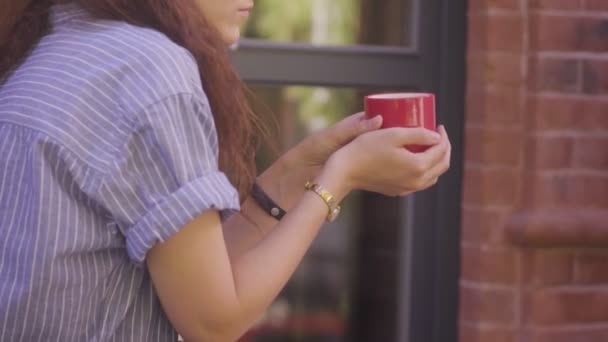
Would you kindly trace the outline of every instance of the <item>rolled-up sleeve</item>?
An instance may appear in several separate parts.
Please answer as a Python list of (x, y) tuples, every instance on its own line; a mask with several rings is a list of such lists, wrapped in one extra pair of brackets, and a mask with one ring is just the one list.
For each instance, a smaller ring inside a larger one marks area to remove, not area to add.
[(134, 130), (125, 143), (120, 156), (108, 171), (101, 181), (96, 195), (97, 199), (109, 213), (124, 235), (129, 256), (135, 263), (142, 263), (150, 249), (156, 244), (167, 240), (193, 219), (207, 210), (217, 210), (224, 214), (239, 210), (239, 197), (237, 191), (218, 167), (218, 141), (212, 114), (207, 103), (189, 94), (168, 97), (146, 108), (132, 119)]

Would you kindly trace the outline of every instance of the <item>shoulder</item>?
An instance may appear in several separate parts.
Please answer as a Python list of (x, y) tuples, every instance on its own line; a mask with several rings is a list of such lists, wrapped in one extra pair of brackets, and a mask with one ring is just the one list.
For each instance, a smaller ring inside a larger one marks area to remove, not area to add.
[(115, 83), (119, 90), (117, 94), (123, 104), (131, 110), (160, 101), (166, 97), (184, 93), (204, 97), (198, 66), (191, 53), (161, 32), (148, 28), (140, 27), (117, 21), (83, 19), (81, 20), (72, 20), (69, 24), (59, 27), (51, 39), (58, 43), (55, 47), (66, 51), (70, 50), (79, 56), (81, 61), (95, 64), (95, 69), (99, 71), (96, 75), (106, 82)]
[(52, 31), (40, 41), (25, 61), (0, 88), (0, 121), (8, 120), (41, 132), (73, 151), (86, 163), (103, 169), (111, 161), (122, 156), (125, 143), (131, 139), (135, 131), (145, 125), (148, 118), (155, 120), (159, 126), (168, 120), (176, 120), (175, 112), (194, 117), (212, 128), (213, 119), (208, 100), (203, 90), (199, 72), (196, 62), (190, 53), (160, 32), (119, 22), (70, 17), (69, 21), (54, 25)]

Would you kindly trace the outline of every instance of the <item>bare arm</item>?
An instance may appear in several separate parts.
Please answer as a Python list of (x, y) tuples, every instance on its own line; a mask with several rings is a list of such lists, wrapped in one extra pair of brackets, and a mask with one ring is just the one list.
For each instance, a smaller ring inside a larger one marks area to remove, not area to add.
[[(230, 258), (234, 259), (255, 245), (263, 238), (277, 227), (278, 222), (259, 207), (255, 201), (250, 197), (242, 204), (241, 211), (230, 217), (224, 224), (224, 236)], [(300, 168), (292, 163), (289, 154), (281, 158), (262, 174), (258, 178), (258, 182), (267, 194), (285, 210), (290, 211), (303, 194), (306, 181), (313, 179), (317, 176), (319, 170), (315, 168)]]
[[(207, 212), (187, 225), (171, 240), (154, 248), (147, 257), (151, 275), (164, 308), (179, 332), (189, 341), (232, 341), (244, 333), (270, 304), (292, 274), (317, 234), (328, 212), (327, 206), (315, 193), (303, 194), (299, 201), (276, 227), (272, 232), (252, 246), (240, 251), (239, 255), (230, 259), (221, 223), (216, 212)], [(320, 183), (334, 185), (330, 188), (340, 200), (349, 192), (348, 186), (342, 181), (339, 169), (333, 168), (318, 178)], [(178, 283), (179, 291), (175, 291)]]
[[(270, 304), (291, 276), (324, 222), (328, 212), (326, 204), (314, 193), (308, 192), (300, 195), (284, 219), (262, 238), (241, 244), (239, 248), (229, 247), (236, 252), (230, 257), (228, 243), (216, 212), (207, 212), (185, 226), (170, 240), (153, 248), (148, 255), (147, 261), (151, 276), (165, 311), (177, 330), (189, 341), (233, 341), (245, 332)], [(433, 184), (437, 177), (445, 171), (449, 162), (449, 143), (446, 136), (444, 141), (419, 156), (407, 152), (402, 146), (410, 143), (433, 144), (437, 142), (427, 131), (403, 129), (374, 133), (353, 143), (352, 147), (329, 160), (316, 180), (334, 194), (339, 201), (354, 188), (380, 192), (392, 195), (425, 188)]]
[[(364, 113), (357, 113), (346, 118), (326, 130), (313, 134), (285, 154), (258, 178), (258, 182), (267, 194), (284, 209), (288, 211), (294, 206), (304, 192), (304, 184), (318, 175), (323, 165), (332, 153), (362, 134), (379, 129), (382, 122), (380, 117), (366, 121)], [(267, 234), (277, 227), (277, 221), (271, 217), (258, 206), (253, 199), (249, 198), (243, 204), (240, 212), (232, 216), (224, 225), (224, 235), (231, 260), (235, 258), (253, 246)]]

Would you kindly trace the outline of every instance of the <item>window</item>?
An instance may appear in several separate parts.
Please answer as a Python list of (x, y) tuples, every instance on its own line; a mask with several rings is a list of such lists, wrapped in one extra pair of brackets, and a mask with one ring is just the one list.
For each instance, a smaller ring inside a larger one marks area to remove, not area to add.
[(280, 42), (292, 42), (316, 45), (350, 45), (359, 44), (389, 46), (409, 46), (412, 42), (410, 25), (411, 11), (411, 1), (393, 0), (257, 0), (255, 9), (245, 31), (245, 37), (269, 40)]

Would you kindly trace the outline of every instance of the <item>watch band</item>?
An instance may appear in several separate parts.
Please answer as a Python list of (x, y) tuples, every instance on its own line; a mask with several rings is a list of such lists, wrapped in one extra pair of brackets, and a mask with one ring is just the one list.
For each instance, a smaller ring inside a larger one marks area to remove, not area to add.
[(256, 181), (253, 185), (251, 196), (262, 209), (269, 215), (277, 220), (281, 220), (286, 214), (286, 211), (284, 210), (266, 194)]
[(337, 218), (340, 213), (341, 209), (333, 195), (327, 190), (318, 184), (313, 183), (309, 181), (306, 183), (305, 188), (307, 190), (312, 191), (318, 195), (324, 201), (328, 208), (328, 212), (327, 219), (328, 222), (333, 222)]

